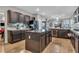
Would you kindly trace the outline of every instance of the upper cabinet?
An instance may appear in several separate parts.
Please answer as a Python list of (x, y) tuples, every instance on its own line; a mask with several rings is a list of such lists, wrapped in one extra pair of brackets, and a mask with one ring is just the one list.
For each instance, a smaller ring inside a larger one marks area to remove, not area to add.
[(21, 13), (9, 10), (7, 12), (8, 21), (6, 22), (11, 23), (26, 23), (24, 24), (28, 23), (29, 23), (29, 22), (32, 17), (28, 16), (30, 15), (25, 15)]
[(8, 10), (8, 14), (7, 12), (8, 16), (7, 14), (8, 18), (8, 23), (17, 23), (19, 18), (19, 13), (17, 12), (15, 12)]
[(25, 22), (23, 23), (28, 23), (30, 20), (30, 16), (26, 15), (24, 16)]
[(79, 22), (79, 6), (75, 11), (73, 15), (74, 15), (74, 19), (75, 23)]
[(19, 21), (18, 19), (19, 23), (24, 23), (24, 15), (20, 13), (19, 14)]

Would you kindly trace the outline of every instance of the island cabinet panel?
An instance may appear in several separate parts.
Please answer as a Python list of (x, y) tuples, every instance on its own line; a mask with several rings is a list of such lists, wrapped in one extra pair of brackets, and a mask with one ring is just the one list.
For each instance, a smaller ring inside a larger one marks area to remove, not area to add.
[(41, 34), (40, 33), (36, 33), (32, 32), (34, 33), (30, 32), (32, 33), (28, 32), (26, 34), (26, 50), (30, 50), (32, 52), (41, 52), (45, 47), (45, 36), (41, 36)]
[[(25, 49), (31, 51), (31, 52), (35, 52), (36, 53), (42, 52), (45, 48), (50, 43), (50, 39), (49, 38), (47, 39), (46, 35), (44, 35), (49, 33), (43, 33), (43, 32), (39, 33), (38, 32), (26, 32), (26, 39), (25, 39)], [(49, 36), (48, 37), (49, 37)]]
[(46, 46), (45, 41), (45, 36), (42, 36), (40, 42), (41, 40), (40, 45), (40, 52), (42, 52)]
[(13, 43), (20, 41), (25, 39), (24, 32), (23, 31), (19, 31), (15, 30), (17, 31), (8, 31), (8, 42), (12, 44)]
[(45, 40), (46, 38), (45, 42), (46, 41), (45, 45), (47, 46), (52, 40), (52, 38), (51, 31), (50, 31), (47, 33), (46, 34)]

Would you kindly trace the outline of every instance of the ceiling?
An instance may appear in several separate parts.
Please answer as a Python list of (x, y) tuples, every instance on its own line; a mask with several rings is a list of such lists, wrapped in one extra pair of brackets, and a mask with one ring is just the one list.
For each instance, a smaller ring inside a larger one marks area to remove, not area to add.
[(39, 14), (43, 14), (47, 16), (58, 17), (62, 18), (71, 17), (75, 10), (76, 10), (77, 6), (15, 6), (18, 8), (31, 13), (33, 14), (37, 13), (36, 9), (37, 10), (38, 7), (39, 9)]

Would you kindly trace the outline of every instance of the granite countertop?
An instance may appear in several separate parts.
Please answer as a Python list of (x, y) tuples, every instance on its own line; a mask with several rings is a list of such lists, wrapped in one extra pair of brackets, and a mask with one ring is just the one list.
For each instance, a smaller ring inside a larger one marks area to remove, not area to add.
[(50, 30), (46, 31), (42, 31), (36, 30), (30, 30), (32, 31), (28, 31), (26, 32), (38, 33), (48, 33), (49, 31)]
[(32, 30), (30, 31), (26, 31), (29, 32), (33, 32), (36, 33), (34, 32), (39, 33), (45, 33), (45, 31), (40, 31), (36, 30)]
[(70, 28), (54, 28), (50, 27), (50, 29), (61, 29), (70, 30)]
[(79, 31), (76, 31), (72, 29), (70, 29), (73, 33), (79, 36)]
[(14, 31), (25, 30), (29, 30), (31, 29), (27, 28), (20, 29), (8, 27), (7, 30), (10, 31)]
[(52, 27), (49, 29), (57, 29), (61, 30), (59, 29), (69, 30), (73, 32), (74, 33), (79, 36), (79, 31), (75, 31), (74, 29), (64, 28), (52, 28)]

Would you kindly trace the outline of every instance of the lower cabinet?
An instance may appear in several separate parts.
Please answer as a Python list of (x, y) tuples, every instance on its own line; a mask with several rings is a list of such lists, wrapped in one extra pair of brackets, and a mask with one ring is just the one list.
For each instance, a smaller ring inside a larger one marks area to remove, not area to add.
[(79, 36), (78, 35), (74, 35), (75, 43), (75, 50), (78, 54), (79, 50)]
[(73, 32), (71, 32), (72, 35), (70, 41), (71, 39), (71, 42), (74, 48), (76, 53), (78, 53), (79, 51), (79, 35), (78, 35)]
[(24, 39), (24, 35), (23, 31), (18, 31), (20, 30), (16, 31), (8, 31), (8, 42), (10, 43), (14, 43), (20, 41)]
[(56, 29), (51, 29), (52, 38), (53, 37), (57, 37), (58, 35), (57, 36), (58, 30)]
[(51, 29), (51, 32), (53, 37), (62, 38), (69, 38), (68, 35), (68, 34), (70, 31), (66, 29)]
[(75, 39), (76, 38), (72, 37), (70, 39), (74, 49), (75, 49)]

